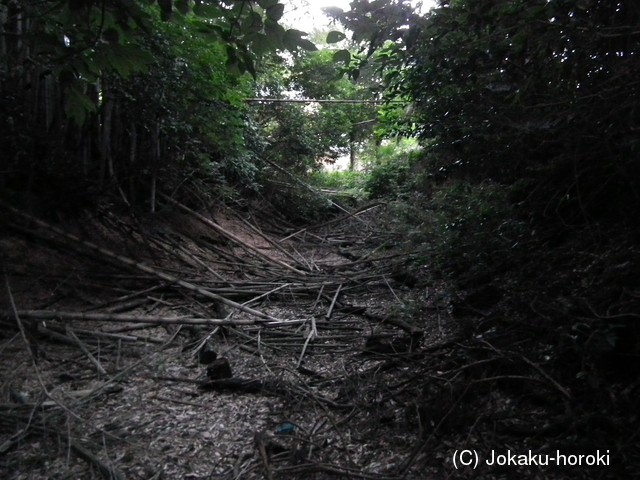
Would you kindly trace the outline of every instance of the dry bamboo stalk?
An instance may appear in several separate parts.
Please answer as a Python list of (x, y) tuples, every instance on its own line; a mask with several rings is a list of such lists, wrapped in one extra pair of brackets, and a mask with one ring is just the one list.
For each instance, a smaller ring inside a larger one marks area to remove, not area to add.
[[(367, 262), (367, 261), (372, 262), (382, 261), (391, 259), (401, 257), (403, 262), (410, 255), (415, 252), (402, 253), (394, 254), (383, 257), (369, 258), (371, 254), (375, 253), (375, 252), (380, 249), (376, 248), (375, 250), (355, 261), (351, 262), (334, 265), (329, 265), (337, 269), (354, 266)], [(384, 266), (385, 270), (389, 270), (389, 266)]]
[(396, 326), (413, 336), (422, 334), (422, 330), (417, 327), (410, 324), (400, 319), (395, 318), (391, 316), (379, 315), (371, 312), (367, 309), (364, 314), (365, 317), (375, 321)]
[(263, 233), (256, 227), (247, 221), (237, 214), (233, 215), (245, 224), (245, 225), (275, 248), (285, 255), (291, 260), (297, 264), (300, 264), (299, 260), (296, 259), (293, 255), (288, 252), (281, 246), (276, 242)]
[(105, 479), (120, 480), (125, 480), (125, 475), (115, 468), (102, 461), (99, 457), (95, 455), (89, 450), (83, 446), (77, 441), (72, 439), (61, 433), (58, 434), (63, 438), (67, 438), (69, 444), (76, 452), (76, 453), (88, 463), (94, 465)]
[(307, 274), (279, 260), (272, 257), (256, 247), (245, 242), (232, 233), (228, 231), (216, 223), (177, 201), (166, 195), (161, 193), (160, 195), (166, 200), (182, 209), (213, 229), (220, 234), (232, 240), (242, 246), (255, 253), (272, 264), (276, 264), (293, 272), (303, 276)]
[[(263, 160), (270, 164), (275, 168), (293, 179), (297, 183), (316, 195), (323, 196), (317, 191), (309, 185), (304, 182), (294, 175), (274, 162), (267, 158), (263, 158)], [(349, 212), (343, 207), (330, 199), (326, 198), (330, 203), (337, 208), (348, 214)]]
[(213, 293), (201, 287), (182, 280), (176, 277), (159, 271), (144, 264), (102, 248), (92, 242), (84, 241), (77, 237), (34, 217), (11, 206), (0, 200), (0, 205), (16, 214), (33, 222), (37, 225), (85, 247), (104, 256), (127, 266), (133, 267), (146, 273), (152, 274), (156, 277), (200, 294), (206, 297), (223, 303), (257, 317), (273, 322), (282, 322), (283, 320), (245, 306)]
[(219, 279), (219, 280), (226, 281), (225, 278), (204, 262), (195, 255), (191, 253), (184, 247), (180, 245), (176, 245), (173, 247), (180, 250), (186, 256), (190, 258), (198, 265), (206, 269), (210, 273)]
[(150, 337), (146, 337), (134, 335), (121, 335), (113, 333), (106, 332), (93, 330), (89, 330), (74, 328), (74, 332), (88, 336), (103, 338), (111, 340), (115, 340), (127, 342), (136, 342), (141, 341), (151, 343), (161, 344), (165, 342), (161, 339)]
[[(194, 254), (188, 250), (182, 245), (169, 238), (165, 239), (160, 239), (156, 237), (152, 237), (152, 241), (169, 253), (173, 255), (177, 255), (181, 260), (193, 267), (197, 268), (202, 267), (221, 281), (226, 282), (226, 279)], [(176, 249), (183, 253), (181, 254), (177, 254)]]
[(282, 242), (305, 231), (308, 232), (312, 230), (332, 225), (346, 220), (352, 217), (355, 217), (381, 205), (386, 205), (383, 203), (379, 202), (372, 205), (366, 205), (355, 210), (340, 218), (331, 220), (323, 223), (306, 227), (280, 240)]
[(326, 315), (326, 318), (329, 319), (331, 318), (332, 312), (338, 298), (341, 288), (342, 288), (342, 284), (340, 284), (337, 289)]
[[(241, 320), (207, 319), (177, 316), (179, 317), (162, 317), (152, 316), (93, 313), (64, 311), (44, 310), (17, 310), (19, 317), (43, 320), (48, 319), (81, 320), (79, 321), (106, 321), (122, 323), (145, 323), (149, 324), (194, 325), (216, 326), (217, 325), (250, 325), (273, 326), (291, 325), (304, 323), (304, 320), (291, 320), (287, 321), (275, 319), (270, 321), (245, 319)], [(7, 311), (1, 311), (0, 317), (11, 318), (14, 313)]]
[(297, 364), (296, 369), (300, 368), (309, 343), (313, 340), (318, 336), (315, 319), (314, 317), (311, 317), (311, 327), (302, 349), (302, 351)]
[(106, 375), (107, 373), (100, 363), (95, 357), (89, 350), (85, 344), (81, 341), (79, 339), (75, 334), (71, 328), (67, 328), (67, 334), (77, 343), (80, 348), (94, 365), (96, 369), (100, 375)]
[(323, 291), (325, 286), (326, 285), (322, 284), (319, 292), (313, 305), (311, 309), (311, 311), (314, 311), (323, 294)]
[(37, 330), (38, 334), (49, 338), (61, 343), (75, 347), (79, 347), (78, 343), (66, 335), (60, 333), (47, 328), (41, 325), (37, 325)]
[(178, 245), (174, 242), (162, 240), (151, 237), (151, 241), (157, 246), (169, 254), (176, 257), (191, 267), (196, 268), (194, 269), (204, 268), (219, 279), (224, 280), (220, 275), (189, 252), (185, 250), (182, 246)]
[(384, 248), (388, 247), (388, 243), (386, 242), (385, 242), (361, 257), (357, 260), (355, 261), (364, 261), (380, 250), (384, 249)]
[(135, 292), (131, 294), (120, 297), (110, 301), (95, 305), (91, 306), (88, 310), (96, 310), (101, 308), (105, 308), (113, 306), (116, 306), (121, 303), (135, 298), (165, 287), (168, 285), (164, 283), (162, 284), (153, 286), (143, 290)]
[(267, 292), (263, 293), (258, 296), (253, 298), (250, 300), (243, 303), (245, 306), (255, 302), (258, 300), (289, 286), (290, 285), (285, 283), (285, 284), (279, 286)]
[[(293, 251), (300, 257), (310, 271), (313, 271), (313, 268), (311, 264), (304, 256), (300, 254), (296, 248), (292, 246)], [(318, 270), (317, 266), (316, 265), (316, 270)]]

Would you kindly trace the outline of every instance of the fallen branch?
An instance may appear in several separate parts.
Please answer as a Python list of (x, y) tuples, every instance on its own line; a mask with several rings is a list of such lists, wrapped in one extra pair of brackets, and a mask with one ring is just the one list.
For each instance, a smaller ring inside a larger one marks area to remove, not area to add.
[(329, 319), (331, 318), (332, 314), (334, 308), (340, 293), (341, 287), (342, 289), (342, 284), (340, 284), (337, 289), (335, 294), (332, 300), (329, 308), (326, 314), (326, 318)]
[(118, 308), (121, 302), (126, 302), (140, 296), (145, 295), (154, 291), (167, 287), (166, 283), (161, 284), (157, 285), (118, 298), (92, 306), (89, 310), (95, 310), (105, 308), (107, 308), (107, 311), (112, 311), (107, 307), (114, 307)]
[(110, 480), (125, 480), (125, 476), (114, 467), (112, 467), (106, 464), (90, 451), (84, 447), (78, 442), (69, 438), (68, 439), (70, 445), (82, 459), (94, 465), (105, 479)]
[[(173, 317), (139, 316), (133, 315), (79, 312), (47, 310), (20, 310), (16, 312), (20, 317), (43, 320), (48, 319), (76, 320), (87, 321), (105, 321), (125, 323), (140, 323), (160, 325), (196, 325), (211, 326), (224, 325), (228, 326), (247, 325), (276, 326), (300, 324), (306, 322), (303, 320), (295, 320), (287, 321), (275, 319), (269, 322), (247, 319), (240, 320), (212, 319), (192, 318), (179, 316)], [(9, 318), (13, 316), (12, 312), (4, 311), (0, 313), (0, 317)]]
[(28, 325), (28, 329), (25, 327), (15, 304), (8, 277), (3, 265), (3, 270), (7, 293), (12, 310), (6, 314), (8, 319), (14, 318), (16, 321), (23, 341), (27, 347), (34, 367), (38, 362), (38, 345), (33, 335), (34, 331), (37, 331), (37, 326), (32, 322)]
[(266, 450), (265, 441), (268, 437), (262, 432), (255, 432), (254, 439), (254, 443), (259, 453), (265, 469), (266, 480), (273, 480), (273, 476), (271, 467), (268, 456)]
[(155, 276), (163, 280), (200, 294), (210, 299), (221, 302), (227, 305), (259, 318), (275, 322), (281, 322), (282, 320), (245, 306), (213, 293), (208, 290), (191, 283), (182, 280), (176, 277), (157, 270), (127, 257), (122, 256), (103, 248), (91, 242), (85, 241), (77, 237), (34, 217), (11, 206), (0, 200), (0, 205), (12, 212), (35, 223), (35, 224), (86, 248), (92, 251), (100, 254), (123, 265), (125, 265)]
[[(280, 166), (267, 158), (263, 158), (264, 162), (265, 161), (281, 172), (293, 179), (297, 183), (314, 194), (319, 196), (323, 196), (309, 185), (304, 182), (290, 172)], [(343, 207), (330, 199), (326, 198), (329, 202), (329, 203), (344, 212), (348, 214), (350, 213)]]
[(423, 333), (423, 331), (412, 325), (402, 320), (394, 318), (390, 316), (386, 316), (375, 314), (371, 312), (367, 309), (364, 313), (364, 316), (372, 320), (378, 321), (384, 323), (396, 326), (403, 330), (412, 336), (421, 336)]
[(322, 297), (324, 288), (325, 286), (326, 285), (322, 284), (317, 297), (311, 309), (312, 313), (314, 311), (318, 303)]
[[(113, 333), (91, 330), (86, 330), (82, 329), (74, 328), (74, 332), (85, 335), (95, 337), (127, 342), (142, 342), (149, 343), (162, 344), (166, 342), (159, 338), (148, 337), (144, 336), (132, 335), (120, 335)], [(40, 327), (38, 331), (40, 333)]]
[(527, 358), (521, 355), (522, 360), (533, 368), (545, 378), (554, 386), (566, 397), (569, 399), (573, 398), (567, 389), (566, 389), (548, 374), (538, 365), (533, 362)]
[(67, 328), (67, 332), (70, 337), (76, 342), (80, 348), (94, 365), (97, 371), (101, 375), (106, 375), (107, 373), (100, 363), (95, 357), (89, 350), (87, 346), (76, 336), (72, 329)]
[(225, 237), (237, 243), (247, 249), (255, 253), (272, 264), (278, 265), (302, 276), (306, 275), (305, 273), (279, 260), (272, 257), (256, 247), (245, 242), (235, 235), (222, 227), (208, 218), (204, 216), (166, 195), (161, 193), (160, 195), (167, 201), (188, 213), (189, 213), (206, 225)]
[(313, 340), (318, 336), (315, 319), (314, 317), (311, 317), (311, 328), (310, 328), (297, 364), (296, 369), (300, 368), (306, 351), (309, 343)]
[(285, 255), (291, 260), (298, 264), (301, 263), (295, 257), (276, 242), (260, 231), (259, 229), (237, 214), (233, 215), (245, 224), (245, 225), (279, 251)]
[(363, 206), (349, 213), (345, 216), (325, 222), (311, 226), (309, 226), (295, 232), (280, 240), (282, 242), (299, 234), (320, 228), (336, 224), (366, 212), (372, 209), (385, 204), (380, 202), (377, 203)]

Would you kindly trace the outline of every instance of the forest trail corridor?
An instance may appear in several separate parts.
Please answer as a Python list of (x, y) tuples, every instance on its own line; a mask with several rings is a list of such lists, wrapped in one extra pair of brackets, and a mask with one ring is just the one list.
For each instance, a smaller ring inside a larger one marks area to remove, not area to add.
[(422, 457), (424, 426), (415, 392), (422, 387), (421, 361), (452, 339), (451, 329), (438, 305), (426, 313), (413, 306), (426, 287), (415, 288), (419, 278), (404, 269), (407, 253), (394, 251), (399, 236), (379, 222), (384, 205), (374, 204), (327, 222), (300, 228), (288, 224), (273, 211), (241, 213), (227, 209), (197, 213), (188, 207), (170, 208), (148, 219), (102, 212), (57, 227), (4, 205), (4, 263), (1, 361), (3, 389), (10, 401), (1, 406), (5, 413), (0, 440), (6, 478), (46, 478), (53, 474), (78, 478), (333, 478), (337, 477), (390, 479), (409, 474)]

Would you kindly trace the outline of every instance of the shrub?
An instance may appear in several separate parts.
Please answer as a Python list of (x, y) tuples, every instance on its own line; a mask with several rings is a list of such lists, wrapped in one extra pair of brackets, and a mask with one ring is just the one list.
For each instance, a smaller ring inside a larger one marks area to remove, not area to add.
[(421, 150), (411, 152), (402, 152), (390, 157), (387, 161), (378, 163), (372, 167), (364, 184), (364, 187), (370, 198), (376, 198), (405, 196), (417, 185), (416, 181), (419, 180), (414, 168), (422, 154)]

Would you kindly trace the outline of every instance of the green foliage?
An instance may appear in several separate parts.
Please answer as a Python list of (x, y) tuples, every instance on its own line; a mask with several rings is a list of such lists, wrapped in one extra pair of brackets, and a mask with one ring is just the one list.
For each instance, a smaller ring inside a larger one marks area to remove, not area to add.
[(201, 0), (197, 2), (193, 10), (196, 16), (201, 20), (200, 31), (219, 41), (225, 42), (228, 46), (227, 53), (228, 57), (227, 65), (231, 72), (243, 74), (248, 71), (254, 78), (256, 75), (255, 64), (258, 57), (267, 53), (286, 49), (293, 53), (303, 50), (316, 50), (315, 45), (306, 38), (307, 33), (294, 29), (286, 29), (279, 23), (284, 13), (285, 5), (276, 1), (262, 1), (255, 3), (244, 0), (231, 0), (227, 2)]
[(398, 140), (377, 146), (374, 153), (374, 157), (368, 166), (369, 171), (364, 184), (365, 189), (371, 198), (386, 198), (406, 197), (412, 190), (417, 189), (424, 176), (418, 173), (418, 165), (424, 152), (414, 149), (413, 142), (408, 141), (402, 142)]
[(76, 81), (73, 79), (68, 82), (64, 89), (64, 109), (66, 116), (74, 121), (79, 126), (83, 125), (88, 114), (97, 112), (97, 107), (93, 101), (87, 96), (83, 90), (84, 85), (80, 82)]
[[(353, 125), (375, 117), (375, 107), (365, 103), (335, 103), (301, 104), (280, 102), (260, 104), (252, 108), (252, 116), (256, 124), (261, 126), (263, 136), (269, 141), (263, 152), (272, 160), (300, 176), (320, 168), (321, 162), (334, 160), (342, 155), (348, 154), (351, 148), (357, 148), (357, 143), (365, 140), (370, 134), (370, 127)], [(327, 49), (296, 55), (288, 72), (281, 60), (271, 58), (271, 63), (263, 62), (260, 77), (255, 88), (259, 95), (281, 98), (293, 91), (298, 92), (300, 96), (325, 100), (366, 99), (371, 97), (371, 92), (365, 85), (358, 85), (341, 76), (337, 67), (332, 60), (333, 52)]]
[(335, 64), (332, 59), (337, 52), (330, 49), (323, 49), (316, 52), (308, 53), (297, 58), (291, 68), (289, 80), (291, 87), (301, 92), (310, 98), (316, 98), (328, 100), (333, 99), (352, 99), (365, 93), (364, 88), (342, 77), (340, 69)]
[(411, 114), (413, 109), (407, 106), (409, 102), (403, 102), (398, 99), (393, 99), (394, 103), (386, 103), (381, 106), (378, 112), (378, 122), (375, 128), (374, 132), (377, 138), (410, 137), (416, 136), (418, 128)]
[[(509, 185), (518, 182), (529, 187), (518, 198), (526, 203), (531, 212), (553, 212), (563, 224), (579, 225), (639, 211), (636, 193), (640, 176), (637, 161), (640, 86), (635, 74), (639, 67), (640, 37), (633, 33), (640, 20), (640, 14), (634, 1), (609, 2), (602, 0), (583, 2), (560, 0), (525, 2), (517, 0), (464, 0), (446, 2), (426, 16), (400, 15), (401, 6), (390, 0), (386, 2), (355, 2), (349, 12), (334, 12), (334, 17), (353, 30), (353, 40), (364, 42), (361, 50), (377, 63), (388, 87), (386, 98), (410, 100), (414, 110), (406, 121), (399, 112), (387, 108), (377, 134), (396, 133), (415, 135), (434, 144), (434, 152), (440, 157), (434, 175), (478, 182), (489, 180)], [(375, 4), (378, 9), (376, 17), (370, 13)]]
[(371, 198), (394, 197), (410, 191), (412, 186), (411, 165), (407, 162), (395, 161), (389, 163), (377, 166), (372, 169), (365, 183), (365, 188)]
[[(638, 122), (640, 85), (633, 74), (640, 64), (637, 55), (640, 39), (631, 33), (640, 19), (635, 3), (595, 1), (577, 7), (573, 1), (525, 2), (503, 0), (498, 2), (460, 1), (438, 10), (423, 22), (420, 40), (406, 53), (413, 62), (398, 85), (398, 90), (411, 96), (416, 101), (420, 137), (437, 138), (440, 150), (450, 162), (442, 168), (475, 179), (486, 178), (509, 184), (526, 179), (532, 187), (527, 198), (532, 208), (556, 212), (564, 223), (574, 224), (610, 218), (615, 203), (629, 203), (635, 196), (638, 165), (636, 161), (637, 135), (630, 126)], [(595, 33), (604, 31), (617, 33), (604, 36)]]
[(326, 196), (320, 195), (309, 190), (296, 183), (292, 183), (292, 178), (288, 176), (283, 176), (281, 172), (268, 172), (268, 175), (263, 175), (262, 182), (261, 195), (269, 199), (269, 203), (284, 214), (288, 219), (305, 224), (309, 222), (321, 221), (330, 215), (337, 213), (337, 209)]
[(407, 25), (413, 26), (418, 17), (415, 13), (412, 6), (402, 1), (390, 0), (364, 1), (355, 1), (350, 4), (351, 9), (346, 12), (339, 8), (331, 7), (323, 9), (328, 16), (340, 22), (352, 32), (352, 43), (362, 45), (359, 53), (366, 53), (366, 57), (370, 56), (379, 48), (389, 41), (394, 42), (412, 37), (415, 33), (411, 28), (407, 29)]
[(334, 53), (333, 56), (333, 61), (336, 62), (340, 62), (344, 63), (348, 65), (350, 63), (351, 57), (351, 53), (347, 50), (342, 49), (344, 50), (339, 50)]
[(328, 188), (346, 191), (357, 192), (361, 190), (366, 177), (364, 173), (357, 171), (343, 170), (345, 171), (329, 171), (321, 170), (311, 174), (310, 181), (316, 186), (322, 188)]
[[(105, 0), (101, 2), (66, 2), (26, 0), (7, 7), (6, 24), (2, 29), (27, 41), (18, 48), (28, 47), (30, 63), (25, 66), (20, 59), (21, 54), (10, 55), (3, 59), (2, 71), (5, 76), (21, 76), (25, 69), (42, 67), (62, 83), (62, 89), (66, 93), (63, 102), (66, 114), (77, 123), (84, 122), (88, 114), (96, 111), (95, 102), (87, 96), (87, 85), (93, 85), (104, 75), (116, 74), (124, 79), (135, 73), (145, 73), (154, 63), (157, 52), (152, 52), (147, 48), (154, 34), (172, 29), (162, 22), (169, 22), (188, 32), (188, 37), (198, 44), (204, 41), (214, 49), (221, 44), (226, 46), (226, 67), (232, 75), (256, 74), (255, 65), (258, 56), (278, 50), (313, 50), (317, 48), (306, 38), (306, 33), (293, 29), (287, 30), (278, 23), (284, 11), (284, 4), (272, 1), (255, 3), (244, 0), (199, 0), (193, 4), (186, 0), (162, 0), (153, 5), (141, 0)], [(31, 19), (28, 24), (17, 22), (22, 17)], [(30, 31), (22, 31), (27, 25)]]
[(414, 259), (421, 264), (432, 264), (436, 270), (458, 273), (466, 272), (472, 278), (487, 278), (485, 273), (507, 266), (526, 250), (531, 239), (526, 224), (518, 219), (518, 214), (509, 201), (508, 189), (492, 182), (483, 182), (475, 185), (456, 180), (437, 186), (429, 196), (414, 192), (408, 193), (402, 199), (390, 203), (390, 214), (399, 229), (404, 229), (405, 238), (419, 253)]
[(345, 39), (346, 35), (342, 32), (338, 31), (332, 31), (327, 34), (326, 41), (326, 43), (329, 44), (337, 43)]
[(167, 151), (165, 163), (199, 168), (213, 176), (250, 185), (255, 175), (254, 160), (245, 145), (245, 126), (242, 114), (242, 98), (250, 93), (250, 84), (229, 72), (225, 66), (226, 58), (225, 46), (221, 44), (212, 44), (202, 37), (189, 38), (189, 31), (177, 25), (165, 25), (165, 34), (159, 35), (149, 47), (164, 53), (156, 55), (157, 62), (147, 75), (138, 75), (130, 80), (120, 80), (116, 95), (126, 111), (131, 111), (150, 129), (156, 120), (161, 118), (161, 132), (166, 138), (164, 146)]
[[(124, 1), (113, 5), (107, 0), (105, 14), (94, 4), (84, 5), (27, 1), (11, 7), (11, 15), (2, 18), (4, 31), (13, 32), (24, 26), (14, 20), (21, 14), (33, 15), (27, 43), (12, 36), (4, 42), (11, 54), (0, 59), (0, 85), (3, 101), (3, 111), (8, 113), (0, 138), (3, 151), (10, 160), (1, 174), (7, 183), (24, 182), (37, 186), (69, 183), (88, 191), (94, 184), (104, 191), (117, 186), (133, 205), (148, 195), (149, 184), (158, 180), (160, 189), (167, 182), (173, 188), (186, 178), (202, 175), (222, 189), (224, 181), (237, 186), (255, 187), (256, 170), (255, 142), (247, 138), (242, 99), (250, 94), (250, 82), (228, 70), (229, 48), (241, 56), (251, 54), (236, 42), (222, 40), (217, 26), (195, 15), (173, 15), (173, 22), (162, 22), (153, 6)], [(16, 68), (19, 57), (28, 53), (33, 61)], [(48, 15), (41, 14), (48, 7)]]

